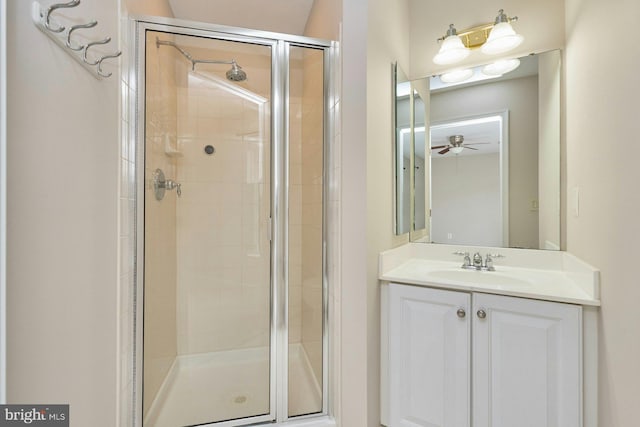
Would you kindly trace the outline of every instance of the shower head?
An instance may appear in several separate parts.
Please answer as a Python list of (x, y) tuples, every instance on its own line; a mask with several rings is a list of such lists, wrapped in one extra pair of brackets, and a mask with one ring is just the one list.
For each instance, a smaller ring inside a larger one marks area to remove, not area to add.
[(233, 81), (242, 81), (246, 80), (247, 76), (246, 74), (238, 64), (237, 64), (234, 59), (231, 63), (232, 67), (231, 69), (227, 71), (226, 76), (228, 80)]

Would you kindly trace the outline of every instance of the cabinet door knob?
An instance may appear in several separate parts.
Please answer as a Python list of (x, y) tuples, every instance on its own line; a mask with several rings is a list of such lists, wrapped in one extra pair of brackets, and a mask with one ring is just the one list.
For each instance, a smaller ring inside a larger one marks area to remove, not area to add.
[(481, 309), (477, 311), (477, 316), (482, 319), (486, 318), (486, 314), (485, 310)]
[(466, 312), (463, 308), (459, 308), (457, 311), (457, 316), (460, 318), (464, 318), (466, 316)]

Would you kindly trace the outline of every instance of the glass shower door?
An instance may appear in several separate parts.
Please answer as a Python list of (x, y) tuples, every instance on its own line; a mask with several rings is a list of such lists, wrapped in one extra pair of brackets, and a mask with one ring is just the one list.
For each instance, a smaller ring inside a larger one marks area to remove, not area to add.
[(325, 55), (322, 49), (292, 45), (290, 49), (289, 70), (289, 90), (288, 211), (288, 247), (289, 251), (288, 268), (288, 414), (291, 418), (323, 412), (324, 368), (324, 317), (325, 309), (323, 276), (324, 210), (324, 156), (325, 150), (324, 83)]
[(145, 85), (145, 184), (143, 368), (143, 426), (173, 427), (205, 424), (238, 419), (268, 421), (273, 419), (271, 376), (271, 245), (269, 236), (271, 209), (271, 138), (270, 122), (272, 45), (203, 37), (194, 30), (194, 35), (180, 35), (165, 31), (146, 30)]

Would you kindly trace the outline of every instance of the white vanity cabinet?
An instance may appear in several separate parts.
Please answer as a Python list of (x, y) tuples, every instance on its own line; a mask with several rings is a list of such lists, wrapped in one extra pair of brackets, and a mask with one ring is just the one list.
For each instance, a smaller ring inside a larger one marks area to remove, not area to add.
[(382, 399), (388, 399), (388, 413), (382, 420), (389, 427), (582, 427), (582, 307), (577, 305), (473, 292), (463, 292), (391, 283), (383, 296), (383, 319), (387, 321), (388, 360), (383, 360), (388, 377), (382, 384), (389, 389)]
[(445, 426), (469, 426), (470, 396), (470, 353), (471, 325), (468, 314), (471, 308), (471, 296), (466, 293), (395, 284), (390, 284), (389, 289), (389, 403), (390, 427)]

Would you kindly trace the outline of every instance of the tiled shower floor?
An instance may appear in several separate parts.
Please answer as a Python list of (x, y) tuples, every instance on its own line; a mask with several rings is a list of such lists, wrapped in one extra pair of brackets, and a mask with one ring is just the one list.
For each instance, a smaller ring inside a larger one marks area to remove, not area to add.
[[(179, 356), (164, 386), (145, 419), (144, 427), (182, 427), (266, 414), (269, 410), (269, 354), (267, 348), (257, 348), (184, 356)], [(289, 395), (290, 413), (301, 414), (317, 412), (320, 400), (320, 391), (312, 373), (301, 346), (295, 345), (289, 355), (289, 368), (290, 386)]]

